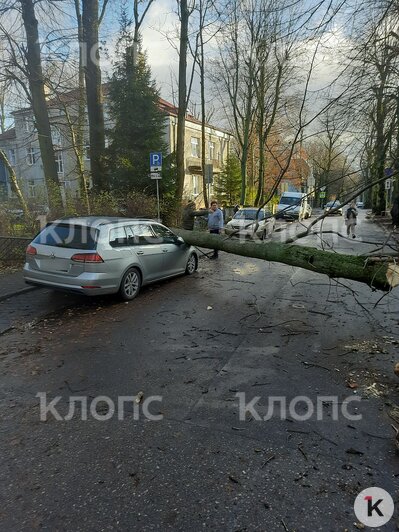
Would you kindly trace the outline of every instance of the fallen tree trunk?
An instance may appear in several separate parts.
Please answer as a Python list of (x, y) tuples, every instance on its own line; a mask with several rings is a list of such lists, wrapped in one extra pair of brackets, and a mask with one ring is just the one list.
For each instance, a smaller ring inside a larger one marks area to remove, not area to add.
[(343, 278), (365, 283), (372, 288), (387, 291), (399, 285), (399, 266), (388, 258), (384, 259), (380, 257), (366, 257), (340, 254), (304, 246), (271, 242), (242, 241), (238, 239), (228, 238), (224, 235), (214, 235), (203, 232), (189, 231), (176, 228), (175, 232), (184, 239), (187, 244), (204, 248), (215, 249), (238, 255), (287, 264), (295, 267), (299, 267), (317, 273), (324, 274), (331, 278)]

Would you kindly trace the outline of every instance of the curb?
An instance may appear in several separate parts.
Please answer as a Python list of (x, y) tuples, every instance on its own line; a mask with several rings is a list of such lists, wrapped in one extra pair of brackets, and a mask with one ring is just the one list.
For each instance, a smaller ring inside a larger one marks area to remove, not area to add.
[(36, 290), (40, 287), (34, 286), (30, 286), (32, 287), (28, 287), (12, 292), (2, 295), (0, 295), (0, 302), (4, 301), (13, 297), (16, 296), (35, 290)]

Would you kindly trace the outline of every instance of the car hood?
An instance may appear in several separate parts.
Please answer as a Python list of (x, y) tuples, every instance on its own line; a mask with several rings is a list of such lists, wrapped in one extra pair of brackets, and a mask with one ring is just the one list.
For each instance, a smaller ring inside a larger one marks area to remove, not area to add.
[[(240, 228), (251, 227), (255, 222), (254, 220), (246, 219), (234, 219), (226, 224), (230, 227)], [(264, 223), (264, 221), (263, 220), (258, 223), (260, 224)]]

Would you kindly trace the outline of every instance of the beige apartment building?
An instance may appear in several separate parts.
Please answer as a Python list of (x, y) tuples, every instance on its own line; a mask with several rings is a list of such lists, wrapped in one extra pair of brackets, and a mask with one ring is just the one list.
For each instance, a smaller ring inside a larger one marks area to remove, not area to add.
[[(190, 199), (195, 200), (197, 207), (203, 206), (203, 201), (202, 156), (201, 152), (202, 144), (202, 125), (200, 121), (190, 114), (187, 114), (185, 124), (185, 172), (184, 199)], [(207, 124), (205, 130), (206, 140), (205, 144), (206, 148), (207, 182), (209, 199), (213, 196), (214, 179), (223, 169), (226, 163), (228, 154), (232, 148), (233, 136), (227, 131), (222, 128)], [(164, 111), (167, 118), (167, 123), (165, 132), (167, 145), (170, 153), (176, 150), (177, 128), (177, 108), (164, 100), (160, 100), (160, 107)]]
[[(38, 140), (32, 109), (26, 108), (14, 112), (14, 127), (0, 136), (0, 149), (4, 150), (16, 172), (23, 190), (28, 199), (42, 203), (46, 202), (46, 190)], [(77, 116), (76, 92), (72, 91), (62, 96), (62, 101), (49, 100), (49, 112), (59, 180), (66, 194), (79, 195), (79, 179), (76, 170), (77, 162), (66, 117), (66, 109), (70, 120)], [(184, 199), (194, 199), (198, 207), (203, 205), (201, 154), (201, 122), (191, 115), (187, 113), (185, 131), (185, 172)], [(209, 198), (213, 193), (213, 177), (223, 170), (232, 142), (232, 135), (222, 128), (206, 125), (206, 157)], [(165, 115), (165, 142), (169, 154), (176, 150), (177, 120), (177, 108), (161, 98), (159, 104)], [(6, 170), (0, 161), (0, 200), (11, 196), (11, 190)], [(85, 153), (85, 171), (90, 172), (89, 144), (87, 139)], [(109, 122), (105, 93), (104, 116), (109, 126)], [(88, 126), (86, 122), (85, 135), (88, 140)]]

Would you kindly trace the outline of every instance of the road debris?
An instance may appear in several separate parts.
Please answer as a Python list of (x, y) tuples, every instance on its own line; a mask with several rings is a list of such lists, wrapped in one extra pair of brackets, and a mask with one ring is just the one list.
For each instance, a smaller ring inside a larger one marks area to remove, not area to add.
[(143, 399), (144, 395), (144, 392), (140, 391), (140, 393), (139, 391), (135, 398), (135, 402), (136, 404), (140, 404)]

